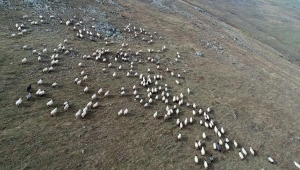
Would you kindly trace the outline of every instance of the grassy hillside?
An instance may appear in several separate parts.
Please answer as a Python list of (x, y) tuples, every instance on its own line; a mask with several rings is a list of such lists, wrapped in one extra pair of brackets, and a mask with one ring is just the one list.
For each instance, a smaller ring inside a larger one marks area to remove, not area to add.
[[(250, 33), (242, 28), (238, 29), (231, 23), (222, 22), (211, 14), (200, 9), (200, 7), (208, 11), (208, 7), (187, 1), (118, 1), (114, 0), (100, 1), (64, 1), (0, 1), (0, 38), (0, 66), (1, 70), (0, 103), (1, 150), (0, 169), (193, 169), (204, 168), (204, 159), (209, 162), (209, 169), (295, 169), (293, 161), (300, 162), (299, 143), (299, 95), (300, 76), (299, 67), (278, 55), (282, 53), (252, 37)], [(214, 121), (219, 130), (224, 126), (225, 132), (220, 139), (213, 131), (200, 124), (200, 119), (204, 120), (203, 113), (194, 115), (192, 106), (187, 107), (187, 102), (197, 105), (196, 112), (209, 108), (213, 111), (208, 114)], [(93, 103), (99, 102), (98, 108), (89, 108), (86, 117), (76, 118), (74, 113), (85, 107), (95, 92), (97, 96)], [(231, 149), (220, 152), (213, 150), (213, 144), (227, 137)], [(58, 54), (58, 64), (53, 66), (54, 72), (43, 72), (44, 67), (51, 67), (51, 56)], [(144, 104), (150, 100), (147, 91), (159, 87), (163, 89), (152, 95), (153, 102), (145, 109)], [(194, 146), (195, 140), (201, 140), (207, 153), (203, 156)], [(174, 104), (180, 110), (179, 114), (174, 113), (165, 120), (166, 107), (174, 108)], [(152, 83), (146, 87), (141, 86), (140, 74), (151, 77)], [(181, 129), (175, 124), (178, 118), (181, 122), (191, 117), (194, 121)], [(115, 60), (117, 52), (127, 53), (129, 61)], [(32, 83), (33, 98), (26, 101), (26, 87)], [(244, 160), (239, 160), (238, 151), (243, 146), (248, 152)], [(21, 35), (14, 25), (23, 23), (27, 32)], [(83, 79), (82, 70), (89, 77), (79, 85), (73, 82), (75, 78)], [(181, 92), (183, 96), (184, 105), (172, 101), (173, 97), (180, 96)], [(35, 94), (38, 88), (47, 91), (43, 97)], [(168, 103), (162, 102), (163, 93), (169, 93)], [(129, 114), (119, 116), (118, 112), (128, 108)], [(21, 96), (24, 102), (18, 107), (14, 104)], [(273, 164), (268, 162), (267, 154), (277, 161)], [(256, 150), (256, 156), (250, 155), (249, 146)], [(96, 59), (100, 50), (109, 50), (101, 55), (101, 59)], [(50, 116), (50, 112), (55, 108), (59, 109), (55, 116)], [(201, 162), (196, 165), (193, 158), (197, 154)], [(163, 79), (155, 82), (154, 75), (162, 75)], [(70, 105), (69, 109), (64, 111), (64, 104), (67, 100)], [(133, 85), (137, 86), (138, 100), (134, 94)], [(54, 104), (49, 107), (45, 104), (53, 98)], [(41, 62), (33, 51), (41, 52)], [(239, 147), (234, 149), (233, 140), (239, 142)], [(212, 153), (215, 161), (210, 164), (209, 157)], [(45, 82), (38, 86), (37, 81), (42, 78)], [(82, 38), (78, 38), (79, 29), (83, 31)], [(125, 87), (125, 95), (121, 95), (121, 87)], [(52, 82), (57, 82), (59, 86), (52, 88)], [(65, 46), (58, 52), (53, 52), (60, 46)], [(177, 139), (178, 133), (182, 133), (182, 140)], [(86, 94), (83, 90), (86, 86), (90, 88)], [(208, 136), (202, 140), (203, 131)], [(158, 118), (152, 117), (157, 110)], [(26, 57), (28, 62), (20, 62)], [(93, 32), (89, 37), (86, 31)], [(100, 87), (104, 92), (98, 94)], [(109, 96), (103, 96), (109, 90)], [(187, 94), (187, 87), (192, 91)], [(90, 59), (82, 57), (91, 55)], [(72, 20), (73, 24), (65, 25)], [(204, 55), (196, 55), (197, 51)], [(36, 25), (30, 22), (37, 21)]]

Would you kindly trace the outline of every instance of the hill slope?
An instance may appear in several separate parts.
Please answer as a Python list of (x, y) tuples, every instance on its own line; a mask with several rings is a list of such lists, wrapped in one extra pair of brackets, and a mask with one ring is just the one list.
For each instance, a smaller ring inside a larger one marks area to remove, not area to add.
[[(0, 1), (1, 21), (0, 33), (1, 39), (0, 53), (1, 65), (1, 135), (1, 169), (193, 169), (203, 167), (203, 160), (209, 160), (210, 153), (214, 155), (215, 161), (208, 166), (212, 169), (292, 169), (294, 159), (299, 158), (298, 144), (300, 139), (299, 132), (299, 93), (300, 77), (299, 67), (279, 56), (281, 54), (274, 49), (244, 34), (239, 30), (223, 22), (189, 1), (144, 1), (130, 0), (125, 2), (112, 0), (104, 1), (64, 1), (24, 1), (20, 4), (15, 1)], [(208, 115), (213, 118), (218, 128), (224, 127), (225, 133), (221, 138), (229, 137), (231, 150), (219, 152), (213, 150), (212, 145), (220, 139), (213, 131), (199, 124), (200, 119), (204, 120), (203, 114), (192, 115), (192, 106), (187, 107), (186, 102), (195, 103), (198, 109), (206, 110), (209, 106), (213, 111)], [(96, 92), (99, 107), (90, 109), (85, 118), (76, 118), (75, 113), (86, 106)], [(238, 155), (238, 148), (233, 148), (233, 139), (246, 149), (252, 147), (258, 153), (255, 157), (247, 155), (242, 162)], [(152, 95), (153, 101), (148, 108), (144, 107), (145, 101), (149, 101), (147, 90), (160, 86), (164, 89)], [(147, 87), (140, 86), (139, 74), (151, 76), (152, 84)], [(176, 119), (184, 120), (193, 116), (193, 123), (179, 129), (176, 124)], [(175, 104), (181, 113), (171, 115), (166, 121), (163, 117), (167, 114), (166, 106), (172, 108)], [(201, 139), (207, 151), (204, 157), (194, 146), (195, 141)], [(41, 70), (51, 67), (52, 55), (58, 54), (59, 64), (53, 65), (54, 71), (49, 73)], [(128, 54), (130, 61), (114, 60), (119, 49)], [(23, 35), (19, 35), (15, 23), (24, 23), (27, 31)], [(183, 93), (184, 106), (172, 102), (173, 96), (179, 96)], [(25, 88), (32, 83), (33, 97), (30, 101), (26, 100), (27, 93)], [(162, 101), (162, 92), (167, 87), (170, 95), (168, 104)], [(74, 83), (75, 78), (83, 79), (80, 73), (84, 70), (88, 78), (79, 85)], [(137, 85), (137, 92), (144, 101), (140, 105), (140, 99), (135, 99), (133, 85)], [(46, 95), (41, 97), (34, 94), (40, 88), (46, 90)], [(154, 84), (154, 75), (162, 75), (163, 79), (157, 81), (158, 85)], [(128, 115), (118, 116), (118, 111), (129, 109)], [(65, 101), (70, 102), (70, 107), (66, 112), (62, 106)], [(268, 154), (276, 160), (276, 164), (270, 164), (267, 159)], [(200, 165), (194, 164), (194, 157), (197, 153), (200, 159)], [(15, 104), (20, 96), (24, 102), (17, 108)], [(46, 103), (51, 99), (55, 100), (53, 106), (47, 108)], [(51, 118), (50, 113), (54, 108), (58, 108), (58, 113)], [(81, 39), (76, 35), (80, 29), (84, 31)], [(41, 52), (42, 61), (38, 61), (38, 55), (32, 51)], [(40, 86), (36, 82), (42, 77), (45, 83)], [(29, 60), (26, 64), (20, 63), (24, 56)], [(158, 119), (153, 118), (154, 111), (158, 111)], [(82, 92), (86, 86), (90, 87), (88, 93)], [(52, 82), (58, 82), (58, 87), (51, 87)], [(125, 87), (125, 95), (121, 95), (121, 87)], [(208, 139), (200, 138), (205, 131)], [(110, 96), (104, 96), (104, 92), (110, 90)], [(177, 137), (180, 132), (183, 137), (179, 142)], [(100, 88), (104, 89), (101, 95), (97, 93)], [(87, 60), (85, 56), (91, 55), (91, 59)], [(37, 25), (30, 23), (37, 20)], [(187, 94), (187, 87), (192, 91)], [(74, 24), (65, 25), (69, 21)], [(89, 36), (86, 31), (93, 32)], [(84, 67), (78, 67), (79, 62)], [(24, 44), (29, 47), (23, 49)], [(159, 100), (153, 99), (157, 95)], [(60, 48), (57, 53), (53, 51)]]

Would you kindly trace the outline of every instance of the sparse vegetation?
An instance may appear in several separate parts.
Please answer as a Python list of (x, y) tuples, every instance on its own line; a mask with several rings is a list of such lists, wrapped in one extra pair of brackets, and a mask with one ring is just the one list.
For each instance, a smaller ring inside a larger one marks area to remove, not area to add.
[[(0, 103), (0, 146), (1, 150), (0, 169), (191, 169), (208, 167), (210, 169), (292, 169), (300, 160), (293, 160), (299, 157), (299, 113), (298, 94), (300, 82), (298, 67), (278, 56), (278, 52), (245, 35), (238, 30), (218, 20), (206, 12), (208, 7), (194, 8), (195, 4), (185, 1), (142, 1), (130, 0), (126, 2), (119, 0), (58, 1), (37, 1), (31, 0), (21, 1), (0, 1), (0, 66), (1, 70)], [(163, 80), (157, 80), (162, 89), (168, 88), (169, 98), (168, 107), (173, 108), (173, 96), (183, 94), (184, 105), (178, 107), (180, 111), (164, 119), (167, 105), (161, 100), (161, 92), (157, 101), (152, 94), (152, 103), (146, 108), (136, 99), (136, 95), (148, 102), (147, 89), (140, 85), (139, 74), (151, 76), (152, 82), (149, 89), (155, 87), (153, 75), (162, 75)], [(209, 116), (219, 128), (224, 127), (221, 140), (214, 131), (199, 124), (200, 119), (205, 120), (197, 112), (200, 108), (209, 112)], [(50, 67), (55, 48), (58, 52), (58, 60), (52, 72), (43, 72), (44, 67)], [(230, 140), (228, 150), (223, 147), (222, 152), (213, 149), (213, 143), (224, 143), (227, 136)], [(251, 147), (255, 152), (255, 157), (249, 154), (241, 160), (238, 150)], [(128, 61), (114, 60), (117, 52), (129, 53)], [(24, 23), (27, 31), (24, 35), (19, 35), (15, 23)], [(92, 99), (92, 104), (99, 103), (96, 107), (90, 106), (84, 117), (78, 115)], [(31, 100), (25, 100), (28, 93), (25, 87), (32, 85), (33, 96)], [(185, 119), (190, 121), (181, 129), (175, 124), (178, 118), (182, 123)], [(204, 157), (195, 147), (195, 141), (205, 149)], [(133, 27), (146, 29), (135, 38)], [(74, 83), (75, 78), (82, 80), (87, 74), (88, 78), (80, 84)], [(45, 94), (41, 96), (35, 95), (38, 89), (45, 90)], [(81, 38), (75, 34), (80, 30), (86, 29)], [(269, 164), (268, 154), (277, 162)], [(17, 108), (16, 101), (22, 96), (22, 102)], [(126, 110), (126, 115), (119, 116), (117, 112)], [(37, 81), (43, 78), (43, 83), (38, 86)], [(238, 143), (238, 148), (233, 147), (235, 139)], [(213, 153), (213, 163), (207, 162), (210, 158)], [(38, 21), (37, 25), (31, 25), (31, 21)], [(191, 103), (191, 107), (186, 107), (187, 100)], [(52, 98), (54, 103), (46, 105)], [(50, 86), (57, 81), (57, 87)], [(42, 58), (38, 62), (38, 52)], [(21, 63), (26, 56), (27, 62)], [(194, 116), (192, 104), (196, 110)], [(55, 114), (49, 115), (56, 108)], [(89, 36), (86, 31), (93, 32)], [(82, 56), (90, 55), (90, 59)], [(66, 25), (67, 20), (72, 24)], [(89, 89), (84, 92), (86, 85)], [(102, 52), (98, 60), (95, 59)], [(137, 94), (133, 96), (135, 88)], [(28, 48), (22, 49), (25, 44)], [(153, 43), (148, 43), (151, 38)], [(109, 95), (104, 95), (109, 90)]]

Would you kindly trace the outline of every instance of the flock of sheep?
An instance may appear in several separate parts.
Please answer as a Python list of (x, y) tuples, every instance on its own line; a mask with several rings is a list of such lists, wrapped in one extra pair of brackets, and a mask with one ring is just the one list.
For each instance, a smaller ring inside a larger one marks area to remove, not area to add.
[[(186, 93), (174, 94), (166, 82), (166, 80), (175, 82), (179, 87), (182, 83), (180, 73), (175, 73), (170, 69), (161, 64), (159, 59), (155, 58), (155, 54), (162, 53), (167, 50), (165, 45), (160, 48), (155, 50), (151, 48), (138, 50), (131, 49), (127, 43), (122, 44), (112, 41), (95, 31), (93, 25), (88, 26), (82, 21), (76, 22), (73, 18), (61, 23), (69, 27), (74, 31), (74, 35), (80, 39), (95, 41), (102, 41), (104, 45), (102, 49), (97, 49), (91, 54), (86, 54), (82, 55), (82, 62), (78, 63), (77, 67), (82, 68), (84, 65), (84, 60), (94, 60), (104, 66), (102, 71), (113, 70), (112, 78), (123, 78), (116, 75), (118, 74), (139, 79), (140, 84), (134, 84), (130, 87), (121, 87), (119, 92), (116, 92), (121, 96), (128, 95), (133, 97), (133, 99), (147, 109), (149, 107), (155, 107), (159, 102), (165, 105), (165, 110), (157, 110), (153, 115), (153, 119), (165, 119), (163, 121), (174, 122), (178, 128), (182, 129), (193, 124), (197, 124), (207, 130), (213, 131), (216, 135), (216, 139), (212, 146), (205, 145), (205, 141), (207, 136), (203, 129), (202, 138), (198, 138), (194, 143), (195, 150), (200, 150), (199, 154), (193, 155), (195, 164), (202, 164), (206, 170), (214, 159), (212, 154), (208, 155), (207, 150), (212, 149), (221, 152), (228, 152), (231, 146), (240, 149), (236, 154), (242, 160), (249, 154), (245, 148), (239, 145), (236, 140), (228, 138), (223, 127), (217, 127), (213, 118), (212, 109), (208, 107), (204, 109), (195, 103), (190, 103), (188, 100), (191, 90), (187, 88)], [(37, 62), (42, 61), (46, 57), (51, 57), (50, 67), (46, 67), (41, 71), (46, 74), (55, 70), (60, 71), (58, 66), (62, 64), (59, 59), (70, 53), (74, 49), (65, 47), (69, 40), (65, 39), (63, 43), (59, 43), (52, 53), (46, 48), (39, 51), (34, 49), (31, 54), (37, 57)], [(101, 86), (97, 92), (92, 92), (87, 84), (82, 89), (83, 93), (92, 94), (85, 105), (74, 114), (76, 118), (85, 118), (92, 109), (97, 109), (100, 103), (96, 100), (101, 96), (103, 98), (108, 97), (114, 90), (104, 90)], [(124, 29), (124, 33), (132, 35), (132, 37), (144, 42), (150, 46), (155, 43), (154, 37), (158, 34), (155, 32), (151, 33), (144, 29), (135, 27), (128, 24)], [(17, 34), (12, 34), (11, 37), (22, 36), (27, 33), (27, 28), (31, 26), (37, 26), (45, 21), (44, 16), (39, 16), (39, 21), (30, 20), (26, 14), (22, 19), (28, 20), (30, 24), (22, 23), (16, 24)], [(154, 64), (157, 70), (153, 70), (146, 68), (147, 72), (143, 73), (139, 73), (135, 66), (145, 61)], [(74, 83), (79, 86), (89, 78), (85, 70), (78, 73), (79, 77), (74, 77)], [(183, 107), (190, 108), (191, 114), (181, 121), (176, 115), (189, 115), (181, 111)], [(130, 108), (124, 108), (115, 112), (119, 116), (125, 116), (130, 113)], [(33, 97), (31, 85), (26, 88), (28, 94), (26, 98), (28, 101)], [(34, 93), (38, 96), (44, 96), (47, 92), (40, 88)], [(50, 115), (54, 116), (58, 114), (60, 109), (56, 107), (50, 111)], [(68, 100), (62, 104), (62, 110), (68, 110), (70, 106)], [(120, 44), (120, 49), (112, 52), (108, 47), (112, 45), (116, 46)], [(174, 57), (175, 63), (183, 58), (178, 51)], [(125, 72), (123, 62), (131, 63), (126, 74), (120, 74)], [(20, 97), (15, 103), (17, 107), (22, 107), (22, 98)], [(48, 107), (52, 107), (54, 102), (53, 98), (44, 104)], [(35, 84), (38, 87), (43, 86), (43, 79), (39, 79)], [(257, 155), (255, 150), (249, 146), (249, 151), (253, 157)], [(179, 143), (185, 135), (184, 133), (179, 133), (177, 137)], [(21, 59), (22, 67), (26, 67), (27, 58)], [(269, 155), (267, 159), (272, 165), (276, 161)], [(52, 83), (52, 88), (59, 88), (57, 81)], [(28, 46), (24, 44), (23, 49), (27, 50)], [(295, 166), (300, 168), (298, 163), (294, 162)], [(50, 20), (56, 17), (50, 16)], [(200, 159), (200, 153), (204, 159)], [(157, 42), (161, 37), (156, 38)], [(161, 72), (164, 72), (165, 77)], [(146, 55), (151, 57), (145, 57)]]

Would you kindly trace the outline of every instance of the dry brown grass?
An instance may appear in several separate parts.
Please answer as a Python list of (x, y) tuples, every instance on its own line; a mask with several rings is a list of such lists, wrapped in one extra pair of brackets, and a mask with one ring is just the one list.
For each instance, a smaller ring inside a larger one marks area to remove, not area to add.
[[(158, 35), (153, 36), (155, 43), (151, 46), (140, 40), (131, 38), (132, 34), (122, 32), (126, 40), (116, 40), (112, 45), (104, 46), (104, 41), (93, 42), (76, 38), (74, 32), (65, 25), (59, 25), (57, 21), (48, 25), (30, 26), (32, 32), (26, 36), (13, 38), (7, 37), (15, 31), (14, 25), (25, 12), (19, 11), (1, 11), (1, 19), (8, 26), (0, 28), (1, 70), (0, 120), (1, 130), (1, 158), (0, 169), (188, 169), (203, 168), (202, 160), (209, 160), (208, 155), (200, 156), (201, 166), (196, 166), (193, 160), (195, 154), (201, 153), (194, 149), (194, 141), (201, 136), (204, 130), (209, 138), (205, 142), (208, 153), (214, 154), (215, 162), (209, 165), (211, 169), (293, 169), (292, 161), (300, 156), (297, 150), (299, 125), (297, 112), (299, 95), (295, 93), (299, 88), (299, 68), (277, 56), (267, 47), (255, 40), (245, 36), (238, 31), (206, 15), (195, 10), (188, 10), (192, 17), (183, 16), (176, 12), (153, 8), (148, 2), (127, 1), (117, 1), (124, 8), (115, 15), (108, 13), (117, 7), (109, 5), (102, 9), (107, 12), (109, 20), (118, 28), (122, 30), (127, 23), (145, 28), (151, 32), (157, 31)], [(113, 57), (123, 42), (129, 42), (129, 47), (135, 50), (141, 49), (145, 52), (148, 48), (159, 49), (166, 44), (168, 51), (157, 54), (161, 57), (162, 69), (156, 70), (156, 65), (147, 61), (147, 57), (153, 56), (157, 53), (143, 53), (141, 57), (145, 64), (135, 63), (136, 72), (148, 75), (147, 68), (151, 68), (157, 74), (163, 74), (164, 80), (160, 81), (160, 85), (169, 84), (171, 96), (178, 95), (183, 91), (186, 101), (194, 102), (202, 108), (210, 107), (214, 110), (211, 115), (219, 127), (224, 127), (230, 140), (236, 139), (239, 144), (247, 149), (251, 146), (258, 152), (256, 157), (248, 156), (242, 162), (238, 156), (238, 149), (232, 147), (229, 152), (219, 153), (212, 150), (212, 143), (218, 140), (215, 134), (198, 123), (201, 117), (197, 115), (194, 123), (181, 130), (175, 124), (177, 118), (183, 119), (192, 116), (192, 108), (180, 107), (181, 113), (168, 120), (163, 120), (166, 105), (156, 100), (151, 107), (146, 109), (137, 101), (133, 100), (132, 85), (138, 85), (138, 92), (145, 98), (145, 88), (141, 87), (137, 77), (125, 77), (131, 63), (117, 62), (112, 59), (106, 63), (81, 59), (82, 55), (89, 54), (102, 47), (114, 52), (107, 55)], [(71, 57), (60, 54), (60, 62), (53, 73), (42, 73), (42, 69), (50, 64), (50, 58), (38, 63), (36, 55), (32, 55), (31, 51), (15, 50), (16, 44), (21, 47), (25, 44), (34, 49), (40, 49), (47, 47), (51, 51), (66, 38), (71, 41), (65, 46), (74, 48), (77, 56)], [(74, 114), (88, 103), (92, 94), (97, 92), (99, 88), (112, 91), (109, 97), (98, 96), (99, 108), (92, 109), (84, 119), (76, 119)], [(34, 92), (39, 88), (36, 83), (42, 76), (45, 80), (45, 84), (41, 86), (48, 93), (42, 97), (34, 96), (33, 100), (26, 102), (26, 86), (31, 82)], [(83, 69), (89, 75), (88, 80), (81, 85), (75, 85), (73, 81)], [(180, 85), (176, 85), (175, 78), (164, 71), (167, 67), (176, 73), (181, 73)], [(206, 43), (214, 41), (224, 47), (223, 54), (218, 50), (208, 47)], [(129, 115), (118, 117), (117, 111), (129, 107)], [(174, 2), (181, 9), (192, 9), (186, 3)], [(70, 110), (63, 112), (63, 103), (67, 99), (70, 103)], [(181, 53), (182, 58), (172, 66), (177, 50)], [(56, 107), (60, 108), (56, 117), (50, 117), (50, 111)], [(277, 162), (274, 166), (267, 161), (267, 155), (271, 155)], [(119, 89), (124, 86), (129, 95), (121, 97)], [(20, 97), (24, 98), (21, 107), (15, 107), (15, 102)], [(115, 67), (103, 72), (102, 70), (110, 61)], [(55, 100), (53, 107), (49, 108), (45, 105), (50, 98)], [(24, 56), (28, 57), (29, 62), (24, 65), (19, 64)], [(203, 51), (204, 57), (194, 56), (196, 50)], [(89, 85), (90, 93), (82, 94), (85, 85)], [(157, 109), (160, 119), (155, 120), (152, 115)], [(192, 21), (201, 21), (202, 28), (196, 27)], [(179, 131), (183, 136), (183, 141), (176, 141)], [(50, 86), (56, 80), (59, 86), (54, 89)], [(116, 71), (120, 63), (125, 70)], [(85, 65), (82, 69), (77, 66), (80, 61)], [(192, 91), (190, 95), (185, 92), (188, 86)], [(61, 30), (48, 32), (44, 30), (49, 27), (53, 30)], [(114, 71), (118, 74), (118, 78), (111, 77)], [(232, 37), (238, 37), (239, 42), (234, 41)], [(256, 50), (248, 50), (246, 45)], [(35, 18), (38, 16), (32, 13), (31, 17)]]

